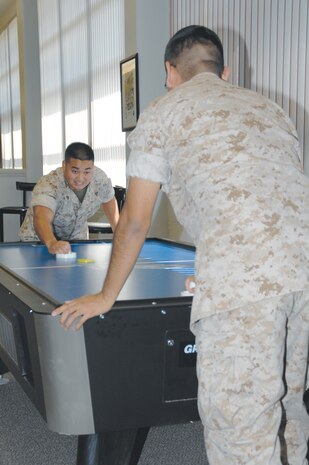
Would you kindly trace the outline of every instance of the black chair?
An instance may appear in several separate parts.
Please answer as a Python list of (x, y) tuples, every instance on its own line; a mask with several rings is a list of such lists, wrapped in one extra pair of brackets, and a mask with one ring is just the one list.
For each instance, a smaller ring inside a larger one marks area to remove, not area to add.
[(21, 225), (25, 217), (28, 208), (27, 205), (27, 192), (32, 191), (36, 183), (23, 182), (16, 182), (16, 189), (22, 191), (23, 191), (23, 202), (22, 206), (9, 206), (0, 208), (0, 242), (4, 242), (4, 231), (3, 218), (5, 214), (15, 214), (19, 215), (20, 225)]
[(125, 201), (126, 193), (126, 188), (119, 186), (114, 186), (115, 196), (118, 206), (119, 212), (121, 211)]
[[(92, 222), (88, 222), (88, 225), (89, 233), (101, 233), (108, 234), (112, 233), (112, 229), (108, 223)], [(126, 193), (126, 188), (125, 188), (121, 186), (114, 186), (115, 196), (118, 205), (119, 213), (124, 205)]]

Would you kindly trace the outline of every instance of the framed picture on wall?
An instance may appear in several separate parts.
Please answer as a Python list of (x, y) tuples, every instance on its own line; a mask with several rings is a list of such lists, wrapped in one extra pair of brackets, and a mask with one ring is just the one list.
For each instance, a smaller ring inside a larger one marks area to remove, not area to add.
[(138, 55), (137, 53), (125, 59), (120, 61), (120, 74), (121, 96), (121, 105), (122, 127), (122, 131), (130, 131), (134, 129), (136, 125), (139, 114), (139, 104), (138, 81)]

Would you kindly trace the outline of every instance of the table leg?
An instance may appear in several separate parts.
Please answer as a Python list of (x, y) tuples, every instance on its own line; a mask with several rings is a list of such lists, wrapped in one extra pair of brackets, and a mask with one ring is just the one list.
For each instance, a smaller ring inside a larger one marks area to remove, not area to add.
[(146, 427), (147, 428), (141, 428), (129, 430), (101, 433), (86, 435), (82, 435), (78, 437), (77, 461), (75, 465), (137, 465), (145, 442), (150, 428)]
[(21, 226), (24, 220), (26, 215), (26, 210), (25, 212), (21, 212), (20, 217), (20, 226)]
[(98, 434), (91, 434), (89, 435), (81, 435), (78, 437), (77, 456), (77, 460), (76, 465), (99, 465), (98, 459), (99, 453), (99, 439)]
[(1, 359), (0, 360), (0, 375), (2, 375), (9, 372), (9, 370)]
[(3, 242), (4, 240), (4, 234), (3, 219), (3, 212), (0, 212), (0, 242)]

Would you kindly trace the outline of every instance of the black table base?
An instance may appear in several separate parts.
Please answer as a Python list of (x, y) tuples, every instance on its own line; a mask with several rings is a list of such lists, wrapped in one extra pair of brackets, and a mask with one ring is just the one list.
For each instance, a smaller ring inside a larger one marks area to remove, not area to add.
[(127, 430), (86, 435), (80, 435), (78, 439), (77, 460), (76, 465), (137, 465), (145, 442), (150, 428), (146, 427), (147, 428), (142, 428)]

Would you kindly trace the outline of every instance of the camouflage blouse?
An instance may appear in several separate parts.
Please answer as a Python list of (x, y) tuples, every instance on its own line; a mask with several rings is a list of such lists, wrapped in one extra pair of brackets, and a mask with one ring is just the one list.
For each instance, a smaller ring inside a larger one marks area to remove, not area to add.
[(253, 91), (233, 86), (210, 73), (201, 73), (153, 102), (140, 117), (138, 124), (128, 139), (131, 152), (127, 168), (127, 175), (160, 183), (168, 195), (179, 221), (193, 238), (196, 246), (196, 262), (195, 267), (197, 283), (193, 305), (191, 323), (214, 313), (225, 311), (267, 298), (309, 288), (309, 178), (303, 174), (297, 135), (293, 125), (279, 106)]
[(94, 215), (101, 205), (111, 200), (114, 196), (114, 192), (111, 181), (101, 169), (94, 167), (93, 176), (88, 186), (87, 191), (82, 203), (80, 201), (77, 196), (69, 186), (64, 177), (62, 167), (61, 167), (42, 177), (36, 185), (33, 191), (32, 196), (31, 205), (27, 212), (25, 219), (19, 231), (19, 236), (22, 241), (34, 241), (39, 240), (35, 232), (33, 224), (33, 207), (38, 205), (46, 207), (54, 212), (53, 226), (55, 235), (58, 239), (67, 240), (76, 240), (87, 239), (89, 235), (87, 223), (87, 219)]

